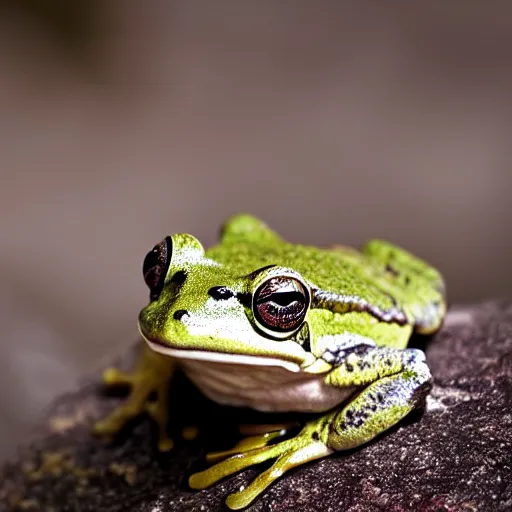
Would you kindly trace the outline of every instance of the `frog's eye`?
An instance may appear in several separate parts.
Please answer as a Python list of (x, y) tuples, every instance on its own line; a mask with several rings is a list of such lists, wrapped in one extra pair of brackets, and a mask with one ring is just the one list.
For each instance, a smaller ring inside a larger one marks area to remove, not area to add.
[(301, 282), (293, 277), (283, 276), (277, 276), (269, 279), (259, 286), (253, 295), (252, 306), (254, 317), (259, 328), (277, 338), (285, 338), (296, 332), (303, 324), (310, 302), (309, 292)]
[(172, 241), (171, 237), (167, 237), (154, 247), (145, 257), (143, 265), (143, 274), (145, 282), (150, 290), (150, 300), (156, 300), (162, 291), (165, 279), (170, 263), (172, 252)]

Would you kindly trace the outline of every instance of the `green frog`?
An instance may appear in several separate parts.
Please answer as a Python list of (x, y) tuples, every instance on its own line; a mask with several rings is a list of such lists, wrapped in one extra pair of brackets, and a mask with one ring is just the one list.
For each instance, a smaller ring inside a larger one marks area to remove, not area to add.
[(363, 445), (397, 423), (422, 402), (433, 384), (423, 351), (406, 347), (412, 333), (431, 334), (440, 328), (446, 311), (445, 287), (439, 271), (394, 244), (372, 239), (360, 252), (344, 245), (327, 248), (293, 244), (282, 239), (261, 220), (242, 213), (229, 219), (223, 226), (220, 243), (207, 250), (190, 234), (168, 236), (146, 255), (142, 271), (150, 293), (150, 301), (139, 313), (138, 326), (146, 347), (133, 373), (109, 369), (104, 374), (106, 384), (128, 384), (132, 387), (127, 401), (94, 427), (97, 433), (112, 435), (140, 412), (149, 412), (159, 426), (159, 446), (162, 451), (172, 448), (172, 440), (167, 436), (169, 383), (175, 370), (182, 370), (207, 397), (219, 403), (272, 412), (305, 412), (313, 414), (296, 436), (289, 438), (285, 427), (244, 438), (231, 450), (211, 455), (212, 466), (189, 477), (189, 486), (200, 490), (245, 468), (272, 459), (273, 465), (254, 479), (246, 488), (227, 497), (226, 504), (234, 510), (246, 507), (280, 476), (296, 466)]

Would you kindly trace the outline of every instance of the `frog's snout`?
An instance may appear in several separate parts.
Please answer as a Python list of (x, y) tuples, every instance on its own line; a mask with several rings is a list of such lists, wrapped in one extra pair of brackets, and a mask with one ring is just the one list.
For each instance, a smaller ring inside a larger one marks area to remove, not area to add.
[(139, 332), (142, 336), (147, 339), (152, 337), (151, 335), (151, 331), (150, 326), (151, 324), (148, 319), (148, 315), (146, 314), (145, 310), (142, 310), (139, 314), (137, 323)]
[(188, 310), (184, 309), (173, 308), (166, 310), (149, 304), (139, 313), (138, 320), (138, 328), (140, 333), (146, 340), (151, 341), (164, 346), (168, 346), (172, 340), (183, 338), (187, 330), (185, 325), (187, 320), (191, 314)]
[(149, 306), (141, 310), (138, 317), (138, 327), (139, 331), (143, 337), (149, 340), (158, 342), (161, 341), (159, 334), (163, 331), (162, 327), (165, 321), (165, 316), (160, 314), (157, 310)]

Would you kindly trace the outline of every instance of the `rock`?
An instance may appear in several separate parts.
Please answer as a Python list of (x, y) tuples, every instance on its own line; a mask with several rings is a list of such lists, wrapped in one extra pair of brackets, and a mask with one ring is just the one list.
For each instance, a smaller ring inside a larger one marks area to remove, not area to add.
[[(491, 302), (476, 306), (452, 309), (441, 332), (427, 342), (427, 355), (436, 383), (427, 401), (424, 413), (418, 412), (368, 445), (348, 453), (341, 453), (298, 469), (283, 477), (247, 510), (254, 511), (425, 511), (489, 511), (512, 510), (512, 305), (505, 302)], [(104, 395), (98, 375), (94, 375), (78, 390), (56, 400), (30, 442), (20, 450), (19, 460), (1, 468), (0, 510), (89, 511), (207, 511), (224, 510), (224, 498), (254, 477), (260, 469), (250, 469), (207, 490), (199, 492), (189, 490), (186, 483), (189, 473), (204, 466), (204, 449), (222, 449), (232, 444), (230, 425), (239, 412), (210, 403), (185, 382), (180, 385), (171, 405), (176, 408), (181, 403), (188, 409), (189, 421), (194, 421), (194, 411), (200, 411), (203, 419), (202, 435), (198, 440), (178, 442), (175, 450), (167, 454), (157, 454), (151, 422), (144, 418), (129, 426), (120, 438), (110, 443), (90, 435), (91, 425), (118, 403), (121, 398)], [(133, 362), (133, 351), (120, 361), (127, 367)], [(418, 347), (422, 341), (412, 340)]]

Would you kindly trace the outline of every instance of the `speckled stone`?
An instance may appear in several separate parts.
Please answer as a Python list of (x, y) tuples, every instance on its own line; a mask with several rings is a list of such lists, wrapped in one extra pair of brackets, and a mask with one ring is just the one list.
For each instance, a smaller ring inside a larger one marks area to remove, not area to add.
[[(442, 331), (426, 344), (428, 360), (435, 378), (435, 385), (426, 403), (426, 411), (412, 414), (398, 426), (365, 447), (299, 468), (277, 482), (248, 510), (253, 511), (427, 511), (512, 511), (512, 306), (506, 302), (490, 302), (472, 307), (453, 308)], [(191, 472), (202, 467), (204, 449), (222, 449), (230, 445), (229, 434), (239, 411), (219, 407), (207, 401), (185, 382), (173, 399), (172, 407), (188, 406), (189, 421), (194, 422), (192, 403), (207, 417), (200, 439), (189, 442), (181, 441), (170, 454), (158, 454), (155, 449), (153, 428), (147, 419), (136, 421), (116, 442), (108, 443), (90, 436), (91, 424), (119, 402), (120, 396), (108, 396), (102, 393), (98, 375), (94, 375), (78, 390), (56, 400), (30, 444), (20, 450), (19, 461), (2, 467), (0, 482), (0, 510), (82, 511), (132, 511), (144, 512), (225, 510), (224, 497), (256, 476), (258, 469), (250, 469), (205, 491), (197, 492), (187, 489), (186, 480)], [(120, 361), (126, 367), (133, 361), (133, 351)]]

